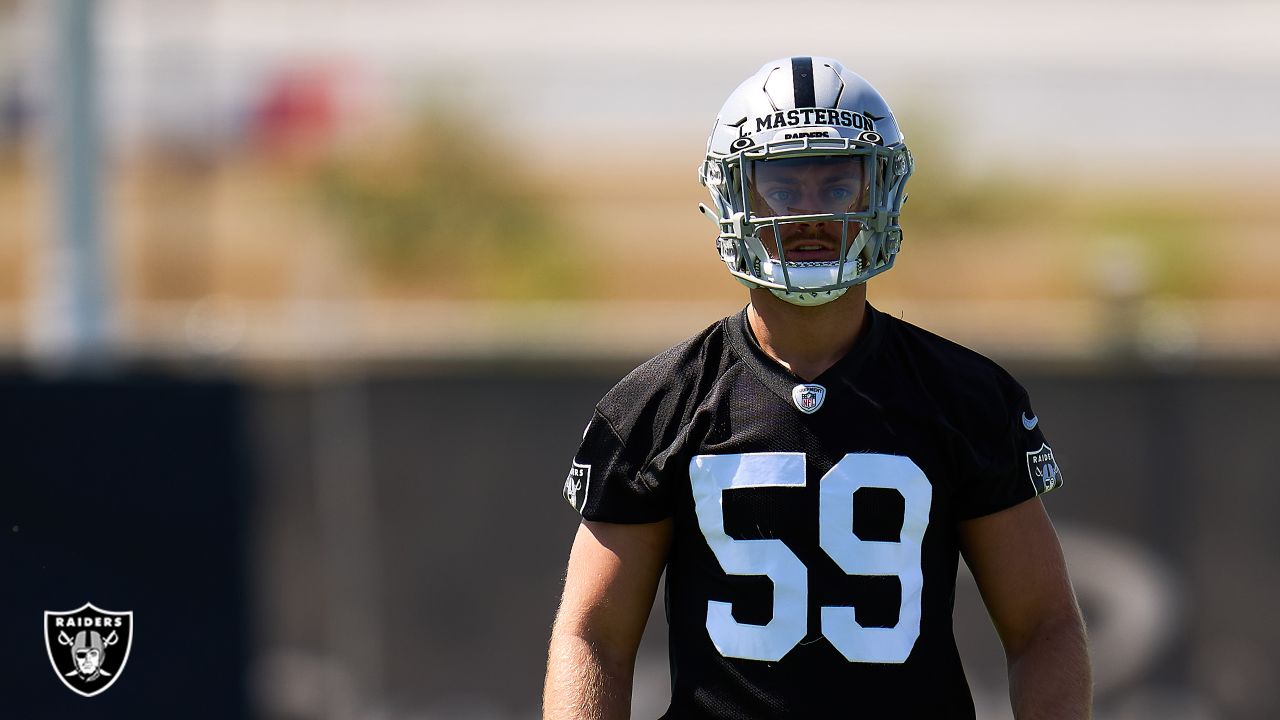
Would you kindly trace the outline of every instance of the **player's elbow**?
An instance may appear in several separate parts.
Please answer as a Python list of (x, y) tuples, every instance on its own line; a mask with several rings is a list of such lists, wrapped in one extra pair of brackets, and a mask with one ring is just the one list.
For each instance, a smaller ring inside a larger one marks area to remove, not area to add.
[(1014, 668), (1023, 657), (1043, 653), (1056, 654), (1065, 657), (1087, 657), (1087, 638), (1082, 616), (1074, 602), (1058, 604), (1045, 611), (1019, 631), (1001, 634), (1009, 666)]
[(611, 668), (620, 669), (632, 664), (638, 650), (638, 642), (633, 639), (634, 632), (610, 622), (606, 608), (564, 603), (560, 608), (553, 627), (551, 641), (552, 647), (568, 645), (574, 646), (579, 653), (589, 653), (601, 664)]
[(630, 702), (630, 689), (637, 648), (630, 647), (626, 641), (589, 622), (583, 622), (578, 614), (564, 612), (563, 607), (552, 630), (544, 692), (544, 718), (595, 717), (624, 717)]

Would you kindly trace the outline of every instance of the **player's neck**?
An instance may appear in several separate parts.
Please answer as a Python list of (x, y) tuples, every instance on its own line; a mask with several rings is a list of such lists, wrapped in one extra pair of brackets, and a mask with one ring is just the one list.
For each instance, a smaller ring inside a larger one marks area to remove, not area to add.
[(751, 303), (748, 309), (750, 327), (764, 352), (804, 380), (811, 381), (846, 355), (856, 343), (866, 324), (866, 285), (860, 284), (852, 287), (838, 299), (827, 304), (811, 307), (801, 307), (785, 302), (763, 289), (750, 290)]

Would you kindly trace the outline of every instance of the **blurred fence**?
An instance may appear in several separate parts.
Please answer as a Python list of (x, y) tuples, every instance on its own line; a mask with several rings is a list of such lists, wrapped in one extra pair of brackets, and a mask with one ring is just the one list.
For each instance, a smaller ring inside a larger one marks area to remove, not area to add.
[[(4, 707), (20, 718), (62, 718), (73, 699), (48, 669), (39, 632), (40, 610), (113, 603), (137, 612), (138, 637), (126, 678), (91, 704), (95, 717), (236, 717), (244, 707), (263, 718), (536, 718), (546, 643), (576, 519), (559, 495), (563, 474), (592, 405), (628, 365), (473, 362), (288, 379), (212, 382), (180, 377), (63, 382), (12, 376), (3, 384), (7, 477), (0, 490), (4, 519)], [(1270, 617), (1280, 594), (1278, 484), (1271, 478), (1272, 446), (1280, 425), (1280, 375), (1259, 366), (1040, 365), (1013, 366), (1031, 392), (1065, 470), (1067, 489), (1046, 499), (1060, 530), (1091, 630), (1097, 670), (1099, 718), (1272, 718), (1280, 714), (1273, 679), (1280, 670), (1280, 628)], [(956, 629), (982, 716), (1006, 718), (1002, 656), (971, 582), (961, 578)], [(637, 669), (636, 717), (656, 717), (666, 705), (665, 630), (658, 607)]]

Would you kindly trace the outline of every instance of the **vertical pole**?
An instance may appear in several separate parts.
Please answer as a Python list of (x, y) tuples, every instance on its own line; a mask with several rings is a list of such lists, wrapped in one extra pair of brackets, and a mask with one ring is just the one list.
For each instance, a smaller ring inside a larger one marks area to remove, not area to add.
[(56, 363), (77, 366), (96, 365), (107, 359), (109, 348), (107, 261), (102, 240), (100, 127), (98, 122), (96, 17), (98, 0), (56, 0), (49, 5), (54, 14), (55, 67), (51, 97), (52, 133), (48, 148), (54, 167), (55, 188), (53, 203), (55, 234), (47, 250), (31, 333), (37, 353)]
[[(325, 653), (349, 680), (347, 697), (336, 694), (328, 697), (328, 719), (365, 716), (384, 702), (383, 631), (381, 621), (383, 588), (378, 539), (379, 526), (367, 383), (356, 368), (318, 381), (312, 387), (312, 436), (321, 560), (324, 569)], [(332, 687), (327, 690), (336, 693), (341, 687)]]

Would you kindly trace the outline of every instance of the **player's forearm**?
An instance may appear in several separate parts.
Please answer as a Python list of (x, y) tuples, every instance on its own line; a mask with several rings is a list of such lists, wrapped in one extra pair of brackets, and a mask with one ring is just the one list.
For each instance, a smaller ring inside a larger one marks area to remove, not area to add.
[(634, 660), (623, 657), (612, 657), (586, 638), (574, 633), (555, 631), (551, 639), (543, 703), (543, 720), (625, 720), (629, 717)]
[(1019, 720), (1085, 720), (1091, 717), (1092, 701), (1092, 680), (1085, 633), (1082, 621), (1077, 613), (1071, 612), (1046, 625), (1017, 655), (1009, 657), (1010, 695), (1015, 717)]

